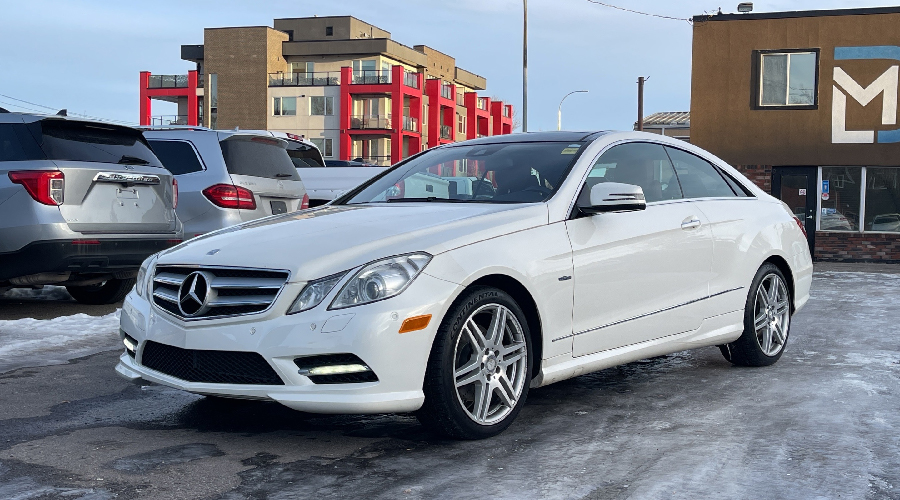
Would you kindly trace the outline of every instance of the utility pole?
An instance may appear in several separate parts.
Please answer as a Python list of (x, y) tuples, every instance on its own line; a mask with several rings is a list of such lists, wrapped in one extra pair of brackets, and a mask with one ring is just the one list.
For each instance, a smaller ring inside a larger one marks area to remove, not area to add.
[(528, 101), (527, 94), (527, 0), (523, 0), (523, 95), (522, 118), (522, 132), (527, 132), (527, 105)]
[(643, 116), (644, 84), (647, 78), (640, 76), (637, 81), (638, 87), (638, 112), (637, 131), (643, 131)]

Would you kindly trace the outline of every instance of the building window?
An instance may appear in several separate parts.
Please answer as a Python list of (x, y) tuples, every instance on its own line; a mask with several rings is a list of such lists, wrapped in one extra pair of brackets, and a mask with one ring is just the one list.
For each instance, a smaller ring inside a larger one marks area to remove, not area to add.
[(900, 233), (900, 168), (886, 168), (866, 167), (865, 172), (866, 185), (865, 194), (864, 231)]
[(333, 158), (333, 139), (329, 138), (312, 138), (311, 141), (319, 150), (325, 158)]
[(296, 97), (275, 97), (273, 100), (273, 116), (293, 116), (297, 114)]
[(217, 74), (208, 74), (209, 88), (210, 115), (209, 120), (209, 128), (213, 129), (217, 128)]
[(310, 96), (310, 116), (329, 116), (334, 114), (333, 107), (333, 97), (319, 96)]
[(822, 192), (819, 219), (819, 231), (848, 231), (855, 232), (859, 231), (862, 172), (862, 167), (822, 167), (821, 171), (822, 181), (820, 188)]
[(461, 114), (457, 114), (458, 120), (458, 133), (465, 134), (466, 132), (466, 118), (465, 116)]
[(327, 26), (325, 29), (325, 36), (333, 36), (333, 27), (331, 26)]
[(759, 52), (758, 65), (759, 84), (756, 103), (761, 108), (784, 107), (817, 107), (818, 57), (818, 50), (797, 50), (795, 51), (767, 51)]

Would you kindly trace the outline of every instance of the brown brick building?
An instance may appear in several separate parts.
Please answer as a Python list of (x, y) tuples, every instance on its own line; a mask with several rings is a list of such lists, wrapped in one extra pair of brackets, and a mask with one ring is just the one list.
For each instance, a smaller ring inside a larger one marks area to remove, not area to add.
[(696, 16), (694, 22), (691, 112), (691, 142), (716, 154), (744, 172), (746, 176), (783, 201), (805, 222), (815, 259), (824, 260), (900, 262), (900, 125), (897, 120), (900, 64), (900, 7)]

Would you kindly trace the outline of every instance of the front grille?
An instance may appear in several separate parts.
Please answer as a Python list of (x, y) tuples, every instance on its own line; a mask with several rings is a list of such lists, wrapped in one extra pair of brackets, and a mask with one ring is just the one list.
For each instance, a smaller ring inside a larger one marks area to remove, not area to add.
[[(303, 372), (319, 367), (343, 365), (362, 365), (368, 367), (358, 356), (348, 353), (341, 354), (319, 355), (296, 358), (294, 360), (295, 365)], [(337, 384), (354, 383), (377, 382), (378, 378), (374, 372), (370, 369), (366, 371), (353, 373), (318, 375), (306, 375), (314, 384)]]
[[(264, 311), (271, 306), (289, 276), (289, 272), (264, 270), (225, 268), (173, 266), (160, 266), (156, 268), (153, 280), (153, 301), (160, 308), (182, 319), (208, 319), (218, 317), (251, 314)], [(179, 295), (183, 285), (190, 291), (194, 278), (199, 276), (194, 297), (186, 297), (184, 293)]]
[(274, 370), (260, 354), (251, 352), (184, 349), (152, 341), (148, 341), (144, 347), (141, 362), (146, 367), (185, 381), (195, 382), (229, 384), (284, 385), (284, 383)]

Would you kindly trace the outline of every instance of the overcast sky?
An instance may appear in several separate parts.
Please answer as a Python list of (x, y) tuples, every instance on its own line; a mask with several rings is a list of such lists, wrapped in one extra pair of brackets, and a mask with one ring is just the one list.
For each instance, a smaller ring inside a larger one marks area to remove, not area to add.
[[(194, 65), (180, 59), (180, 44), (202, 44), (203, 27), (271, 25), (273, 18), (351, 15), (391, 32), (393, 39), (405, 45), (425, 44), (456, 57), (457, 65), (488, 79), (486, 95), (498, 97), (520, 109), (522, 101), (522, 0), (271, 0), (167, 0), (139, 1), (63, 0), (0, 0), (3, 22), (0, 38), (0, 106), (10, 109), (39, 108), (9, 98), (109, 119), (136, 122), (138, 115), (138, 80), (141, 69), (160, 74), (184, 73)], [(685, 21), (662, 19), (619, 11), (583, 0), (530, 0), (529, 7), (529, 130), (554, 130), (559, 99), (572, 90), (589, 90), (589, 94), (571, 95), (563, 107), (563, 129), (630, 129), (636, 117), (636, 80), (639, 75), (647, 76), (645, 112), (690, 110), (691, 26)], [(737, 0), (604, 0), (622, 7), (685, 19), (697, 14), (735, 11)], [(896, 1), (860, 0), (770, 0), (755, 2), (755, 12), (896, 5)], [(154, 101), (153, 114), (175, 114), (174, 105)]]

